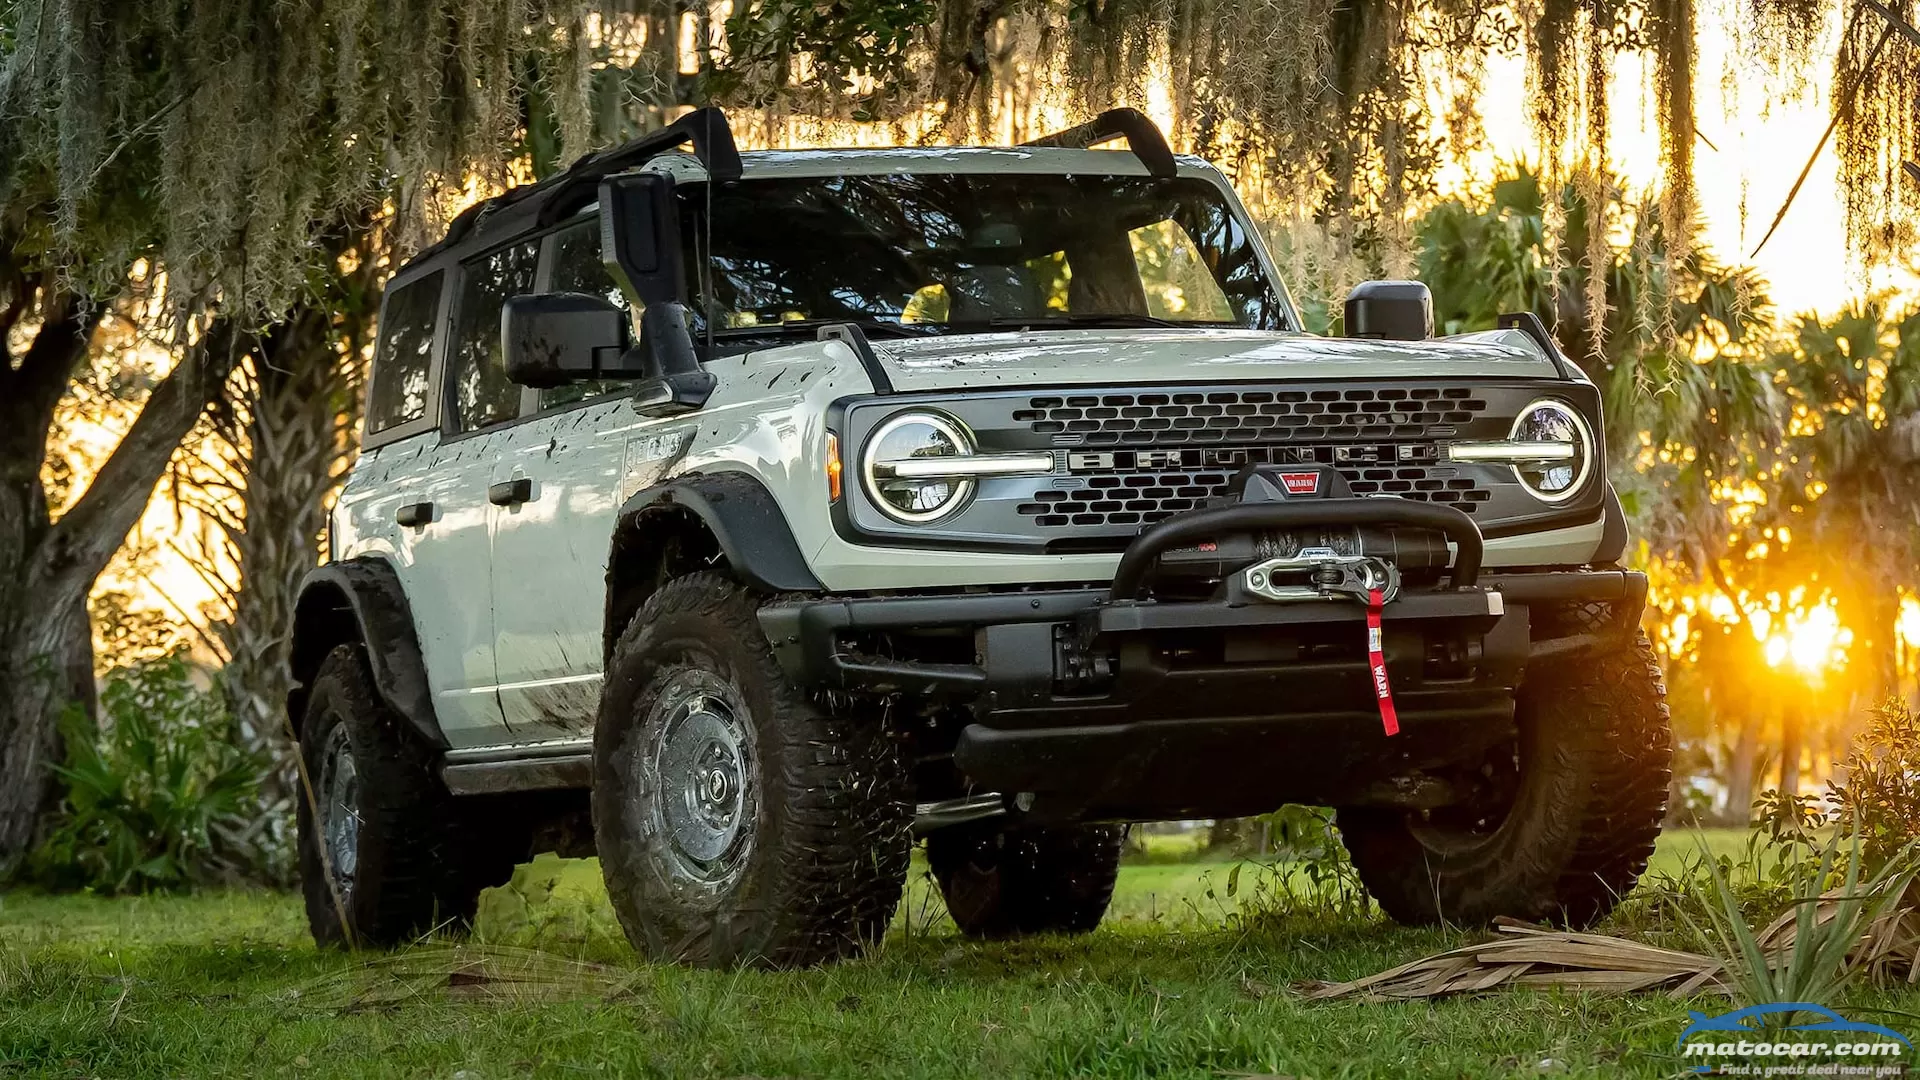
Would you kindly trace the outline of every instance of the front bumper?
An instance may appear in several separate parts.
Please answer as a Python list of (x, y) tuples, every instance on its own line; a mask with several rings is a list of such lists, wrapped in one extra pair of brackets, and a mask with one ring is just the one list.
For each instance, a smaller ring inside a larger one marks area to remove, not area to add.
[(1283, 602), (1167, 601), (1137, 596), (1146, 558), (1124, 557), (1114, 587), (808, 599), (767, 606), (760, 617), (788, 678), (809, 688), (912, 696), (964, 717), (952, 737), (952, 764), (972, 789), (1031, 794), (1038, 817), (1133, 819), (1232, 816), (1269, 811), (1281, 803), (1441, 805), (1448, 793), (1425, 779), (1430, 771), (1475, 761), (1512, 736), (1515, 693), (1531, 663), (1580, 662), (1581, 654), (1628, 645), (1637, 628), (1648, 588), (1644, 574), (1612, 568), (1479, 574), (1476, 535), (1459, 537), (1449, 581), (1404, 590), (1382, 610), (1383, 648), (1401, 723), (1400, 735), (1384, 736), (1373, 696), (1362, 604), (1340, 599)]

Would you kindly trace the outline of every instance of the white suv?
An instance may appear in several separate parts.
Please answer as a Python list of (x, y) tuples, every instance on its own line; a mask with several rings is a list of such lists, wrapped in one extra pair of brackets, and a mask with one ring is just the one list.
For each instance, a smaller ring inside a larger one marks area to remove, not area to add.
[(1151, 123), (1127, 109), (1021, 148), (737, 152), (722, 114), (703, 109), (660, 132), (473, 208), (388, 284), (366, 407), (366, 446), (332, 516), (329, 560), (306, 581), (295, 620), (293, 716), (314, 795), (300, 817), (309, 914), (317, 940), (390, 943), (471, 914), (477, 893), (534, 850), (597, 851), (622, 924), (641, 953), (702, 963), (804, 964), (854, 953), (885, 929), (918, 835), (960, 929), (983, 936), (1092, 929), (1108, 905), (1126, 821), (1259, 814), (1289, 802), (1333, 806), (1357, 869), (1386, 912), (1405, 921), (1598, 918), (1642, 871), (1665, 808), (1671, 745), (1660, 677), (1639, 626), (1647, 581), (1620, 566), (1626, 525), (1605, 473), (1599, 393), (1528, 315), (1492, 331), (1435, 341), (1423, 285), (1369, 282), (1347, 298), (1345, 339), (1309, 336), (1232, 188), (1204, 161), (1173, 155)]

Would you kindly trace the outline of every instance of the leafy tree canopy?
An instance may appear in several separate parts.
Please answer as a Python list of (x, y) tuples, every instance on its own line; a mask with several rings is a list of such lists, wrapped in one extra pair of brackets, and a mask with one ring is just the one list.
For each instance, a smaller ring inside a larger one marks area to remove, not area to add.
[(314, 237), (389, 201), (404, 228), (435, 221), (442, 199), (472, 176), (502, 181), (522, 127), (522, 100), (531, 88), (554, 101), (566, 142), (585, 149), (587, 122), (578, 85), (545, 78), (584, 36), (584, 8), (557, 0), (206, 0), (26, 0), (0, 15), (0, 219), (14, 265), (58, 268), (88, 294), (111, 296), (136, 260), (148, 258), (164, 269), (177, 304), (218, 295), (230, 309), (259, 315), (282, 310), (299, 297), (315, 263), (328, 255)]
[[(1431, 0), (740, 0), (723, 21), (709, 9), (651, 0), (71, 0), (24, 0), (0, 15), (0, 215), (16, 249), (93, 283), (116, 279), (135, 258), (154, 255), (181, 296), (216, 289), (248, 310), (278, 311), (297, 295), (316, 250), (310, 234), (373, 203), (393, 208), (403, 241), (426, 235), (469, 181), (500, 183), (524, 153), (540, 171), (657, 121), (662, 108), (713, 101), (757, 108), (758, 115), (904, 121), (927, 139), (981, 138), (1027, 121), (1042, 97), (1084, 112), (1146, 97), (1151, 84), (1170, 87), (1178, 143), (1251, 167), (1250, 175), (1328, 221), (1396, 215), (1430, 191), (1442, 130), (1469, 139), (1478, 126), (1474, 97), (1488, 57), (1524, 53), (1546, 177), (1603, 183), (1610, 97), (1639, 90), (1608, 85), (1613, 58), (1627, 52), (1651, 57), (1668, 174), (1661, 214), (1673, 235), (1690, 219), (1696, 18), (1693, 0), (1519, 0), (1493, 5)], [(1853, 6), (1833, 82), (1842, 175), (1857, 241), (1876, 258), (1890, 258), (1911, 243), (1912, 194), (1901, 181), (1901, 163), (1917, 157), (1920, 49), (1896, 40), (1885, 16)], [(1748, 0), (1741, 47), (1784, 71), (1804, 70), (1821, 31), (1839, 19), (1839, 0)], [(1455, 98), (1436, 124), (1424, 88), (1445, 75)]]

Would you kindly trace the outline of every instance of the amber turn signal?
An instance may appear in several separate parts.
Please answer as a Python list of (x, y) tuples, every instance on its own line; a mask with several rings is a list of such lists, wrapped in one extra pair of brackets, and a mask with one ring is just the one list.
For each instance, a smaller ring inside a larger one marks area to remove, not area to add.
[(826, 471), (828, 482), (830, 500), (838, 502), (842, 495), (843, 471), (838, 435), (830, 431), (827, 435), (827, 452)]

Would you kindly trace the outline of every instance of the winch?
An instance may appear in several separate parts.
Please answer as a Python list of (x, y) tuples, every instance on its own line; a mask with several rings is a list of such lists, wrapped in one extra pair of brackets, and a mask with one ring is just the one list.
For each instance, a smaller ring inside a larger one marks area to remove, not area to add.
[[(1354, 525), (1231, 534), (1162, 553), (1156, 574), (1157, 588), (1178, 587), (1178, 582), (1225, 582), (1228, 603), (1313, 600), (1342, 598), (1365, 602), (1374, 591), (1389, 601), (1398, 593), (1403, 575), (1436, 575), (1447, 567), (1451, 553), (1443, 536), (1432, 530), (1388, 525)], [(1296, 466), (1252, 465), (1238, 473), (1215, 505), (1350, 497), (1344, 476), (1330, 467), (1309, 464)]]

